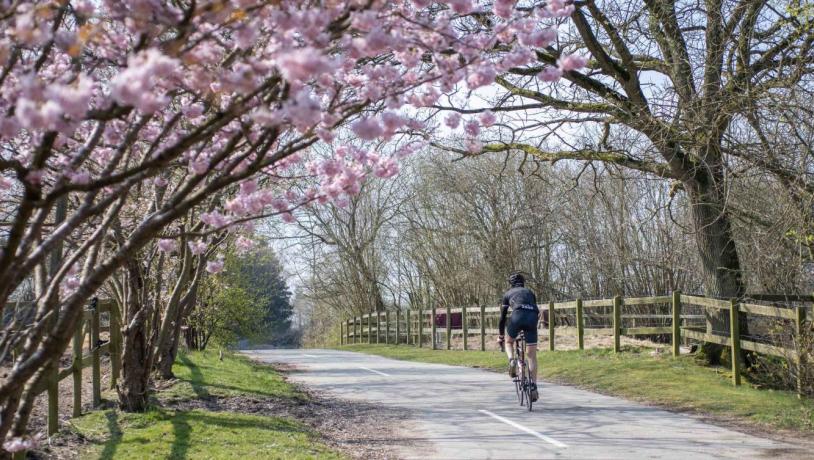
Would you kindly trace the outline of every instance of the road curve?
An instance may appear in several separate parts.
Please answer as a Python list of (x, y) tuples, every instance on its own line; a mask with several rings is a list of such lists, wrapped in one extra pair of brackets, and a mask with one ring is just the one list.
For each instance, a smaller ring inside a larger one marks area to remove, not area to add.
[(778, 457), (802, 458), (793, 446), (708, 424), (690, 416), (670, 412), (566, 386), (540, 382), (540, 399), (531, 413), (518, 406), (514, 390), (507, 376), (479, 369), (394, 360), (355, 352), (308, 349), (304, 350), (245, 350), (247, 356), (264, 362), (294, 364), (298, 370), (289, 376), (294, 381), (341, 398), (379, 404), (384, 408), (406, 409), (412, 415), (411, 430), (403, 436), (413, 441), (408, 445), (394, 442), (399, 458), (488, 459), (705, 459), (733, 458), (744, 459)]

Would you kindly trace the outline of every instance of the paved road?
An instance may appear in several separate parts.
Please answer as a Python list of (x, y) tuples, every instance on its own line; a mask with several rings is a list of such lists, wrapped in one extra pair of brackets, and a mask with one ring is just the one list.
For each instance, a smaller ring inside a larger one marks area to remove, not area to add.
[(530, 413), (517, 405), (514, 390), (507, 376), (478, 369), (393, 360), (354, 352), (309, 349), (305, 350), (252, 350), (244, 353), (261, 361), (294, 364), (301, 370), (291, 374), (293, 380), (335, 396), (409, 410), (413, 415), (410, 432), (404, 435), (421, 447), (397, 447), (401, 458), (423, 458), (477, 459), (484, 458), (542, 459), (675, 459), (800, 457), (801, 452), (788, 451), (791, 446), (704, 423), (697, 419), (578, 389), (546, 383), (539, 384), (541, 399)]

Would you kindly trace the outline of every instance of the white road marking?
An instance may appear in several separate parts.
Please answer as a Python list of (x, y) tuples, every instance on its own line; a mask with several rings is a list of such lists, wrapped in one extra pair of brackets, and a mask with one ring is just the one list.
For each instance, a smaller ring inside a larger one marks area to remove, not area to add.
[(361, 366), (357, 366), (361, 369), (384, 376), (389, 377), (390, 375), (376, 370)]
[(489, 416), (520, 430), (532, 435), (553, 445), (560, 448), (567, 448), (567, 445), (550, 437), (528, 428), (515, 422), (498, 415), (486, 410), (479, 410), (479, 412), (483, 413)]
[(318, 358), (320, 356), (309, 354), (302, 354), (302, 356), (314, 358)]

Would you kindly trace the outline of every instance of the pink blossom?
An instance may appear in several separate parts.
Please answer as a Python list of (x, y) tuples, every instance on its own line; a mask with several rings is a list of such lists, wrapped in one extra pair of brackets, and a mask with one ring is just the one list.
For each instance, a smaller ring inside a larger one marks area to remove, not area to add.
[(0, 135), (4, 138), (8, 139), (12, 138), (18, 134), (20, 129), (20, 123), (14, 118), (8, 118), (4, 117), (0, 119)]
[(557, 37), (557, 31), (553, 27), (541, 30), (533, 31), (529, 33), (519, 35), (520, 42), (525, 45), (540, 48), (548, 47)]
[(111, 79), (111, 95), (115, 101), (122, 105), (132, 106), (145, 113), (152, 113), (167, 104), (170, 100), (157, 87), (159, 80), (163, 80), (175, 73), (180, 65), (178, 61), (163, 54), (158, 49), (150, 48), (130, 57), (126, 68)]
[(311, 93), (308, 89), (303, 89), (294, 95), (294, 97), (285, 105), (284, 112), (288, 117), (293, 125), (301, 131), (305, 131), (311, 127), (319, 123), (321, 119), (322, 108), (319, 102), (313, 98)]
[(317, 136), (324, 142), (327, 144), (332, 144), (335, 138), (334, 134), (331, 130), (323, 128), (318, 128), (316, 131)]
[(480, 124), (484, 127), (490, 127), (494, 125), (496, 121), (496, 117), (494, 113), (490, 110), (485, 110), (487, 111), (482, 112), (479, 118)]
[(224, 267), (224, 263), (223, 259), (218, 259), (213, 261), (208, 261), (205, 268), (208, 273), (215, 274), (222, 272)]
[(471, 139), (467, 140), (465, 145), (468, 152), (473, 153), (479, 153), (483, 150), (483, 145), (479, 140), (475, 139)]
[(284, 222), (288, 223), (292, 223), (296, 222), (296, 220), (293, 214), (289, 212), (286, 212), (282, 214), (281, 213), (281, 217)]
[(74, 83), (69, 85), (55, 84), (49, 86), (46, 91), (45, 95), (53, 101), (59, 109), (54, 111), (60, 115), (63, 113), (75, 119), (79, 119), (83, 117), (88, 109), (89, 104), (93, 93), (94, 82), (90, 76), (80, 74)]
[(40, 185), (44, 176), (44, 170), (31, 170), (25, 177), (25, 181), (33, 185)]
[(374, 175), (381, 178), (389, 178), (395, 176), (399, 171), (399, 164), (392, 159), (387, 159), (379, 162), (374, 168)]
[(474, 9), (471, 0), (446, 0), (446, 2), (453, 11), (458, 14), (462, 14), (462, 15), (471, 13)]
[(3, 449), (11, 453), (20, 452), (33, 449), (37, 446), (36, 445), (33, 439), (25, 437), (13, 437), (3, 443)]
[(69, 172), (65, 174), (73, 184), (81, 185), (85, 185), (91, 182), (91, 177), (89, 173), (85, 171), (79, 172)]
[(183, 114), (190, 119), (194, 119), (199, 117), (203, 114), (205, 109), (203, 103), (192, 103), (194, 104), (185, 105), (182, 109)]
[(373, 140), (383, 135), (384, 131), (380, 123), (375, 118), (369, 117), (371, 118), (364, 118), (351, 125), (351, 129), (361, 140)]
[(201, 221), (210, 226), (218, 228), (228, 225), (229, 221), (222, 215), (216, 211), (208, 213), (201, 213)]
[(153, 179), (153, 184), (157, 187), (162, 188), (167, 186), (168, 185), (168, 181), (162, 177), (157, 177)]
[(471, 137), (477, 137), (480, 132), (480, 123), (476, 120), (470, 120), (464, 123), (464, 130), (467, 135)]
[(171, 239), (160, 239), (157, 244), (158, 248), (163, 252), (168, 253), (172, 253), (178, 249), (178, 245), (176, 241)]
[(507, 19), (511, 17), (513, 13), (516, 0), (495, 0), (493, 6), (494, 14), (502, 18)]
[(474, 89), (494, 83), (497, 73), (492, 65), (485, 65), (469, 75), (467, 79), (467, 84), (470, 89)]
[(96, 8), (93, 1), (89, 0), (78, 0), (73, 2), (73, 8), (76, 13), (82, 16), (87, 17), (91, 16), (94, 12)]
[(557, 62), (559, 70), (562, 72), (566, 72), (576, 70), (585, 67), (587, 63), (587, 59), (583, 57), (576, 55), (571, 54), (560, 57)]
[(206, 242), (202, 240), (197, 242), (192, 241), (188, 242), (188, 246), (192, 254), (197, 255), (203, 254), (207, 249), (208, 246)]
[(341, 169), (341, 164), (337, 161), (332, 159), (328, 159), (319, 164), (317, 171), (321, 174), (330, 177), (334, 176), (340, 173)]
[(270, 203), (273, 209), (277, 212), (285, 211), (289, 209), (289, 204), (286, 199), (281, 197), (278, 197), (273, 199)]
[(251, 48), (254, 44), (257, 39), (257, 32), (256, 27), (252, 24), (247, 24), (234, 32), (235, 41), (238, 47), (245, 50)]
[(12, 180), (2, 176), (0, 176), (0, 190), (6, 190), (10, 189), (13, 185), (13, 184)]
[(305, 47), (281, 54), (277, 59), (277, 64), (283, 77), (287, 80), (294, 82), (303, 82), (309, 80), (319, 74), (331, 72), (332, 68), (331, 61), (320, 51), (312, 47)]
[(446, 125), (451, 129), (456, 129), (459, 125), (461, 121), (461, 115), (456, 112), (452, 112), (447, 115), (444, 120)]
[(560, 69), (555, 67), (547, 66), (544, 70), (537, 75), (537, 77), (546, 82), (554, 82), (560, 79), (563, 73)]
[(200, 157), (190, 160), (189, 165), (189, 169), (193, 174), (200, 175), (206, 174), (209, 169), (210, 165), (209, 159), (199, 156)]
[(400, 128), (405, 124), (404, 118), (397, 114), (392, 112), (386, 112), (381, 115), (381, 119), (384, 126), (385, 135), (390, 136), (392, 135)]
[(255, 179), (250, 179), (245, 181), (240, 184), (240, 191), (241, 195), (249, 195), (253, 193), (257, 190), (257, 183)]
[(242, 236), (237, 239), (235, 244), (239, 251), (244, 252), (251, 250), (254, 246), (254, 242), (250, 239), (249, 239)]

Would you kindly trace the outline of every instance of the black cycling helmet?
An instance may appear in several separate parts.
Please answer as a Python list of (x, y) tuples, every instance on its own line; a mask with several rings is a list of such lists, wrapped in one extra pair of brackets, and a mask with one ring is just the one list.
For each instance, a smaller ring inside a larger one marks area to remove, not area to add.
[(524, 286), (525, 282), (525, 279), (522, 274), (518, 273), (514, 273), (509, 276), (508, 280), (509, 284), (513, 287), (518, 286)]

